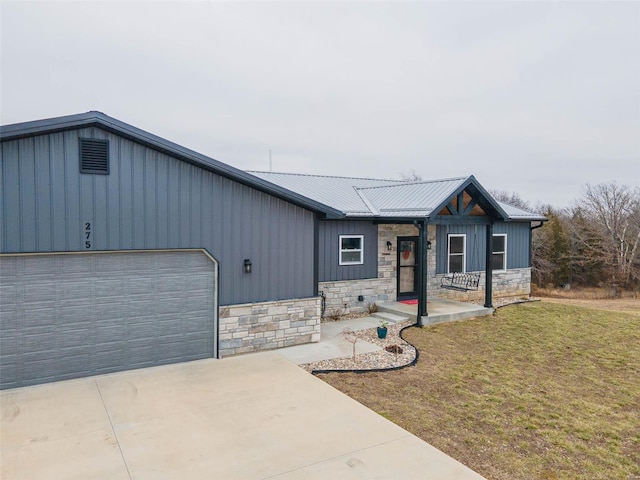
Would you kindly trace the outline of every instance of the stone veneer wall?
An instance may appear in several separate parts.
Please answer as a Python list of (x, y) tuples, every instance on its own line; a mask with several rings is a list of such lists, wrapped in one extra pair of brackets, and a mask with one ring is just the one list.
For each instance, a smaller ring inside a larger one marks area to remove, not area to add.
[[(395, 301), (397, 296), (397, 236), (418, 236), (418, 229), (412, 224), (380, 224), (378, 228), (378, 278), (356, 280), (325, 282), (319, 282), (319, 290), (325, 294), (325, 318), (333, 314), (345, 315), (352, 313), (361, 313), (367, 310), (368, 305), (376, 302)], [(428, 271), (435, 271), (435, 250), (436, 228), (433, 224), (428, 229), (428, 238), (432, 243), (432, 249), (428, 251)], [(393, 246), (391, 251), (387, 250), (387, 241), (391, 242)], [(364, 301), (358, 301), (359, 294), (364, 297)]]
[(269, 302), (224, 306), (220, 307), (219, 320), (219, 351), (221, 357), (238, 354), (278, 348), (320, 341), (320, 317), (321, 301), (320, 297), (307, 298)]
[[(531, 277), (531, 268), (521, 268), (519, 269), (511, 269), (501, 272), (493, 272), (493, 287), (492, 292), (494, 298), (505, 297), (527, 297), (530, 295)], [(446, 275), (441, 274), (429, 278), (429, 294), (433, 296), (455, 300), (467, 301), (476, 300), (484, 301), (485, 291), (485, 272), (482, 270), (478, 291), (459, 291), (440, 288), (441, 278)]]

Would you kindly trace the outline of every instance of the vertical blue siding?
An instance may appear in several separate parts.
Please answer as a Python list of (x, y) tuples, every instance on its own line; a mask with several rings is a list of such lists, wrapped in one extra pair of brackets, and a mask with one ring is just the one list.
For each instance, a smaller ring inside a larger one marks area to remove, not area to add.
[(51, 249), (52, 244), (51, 235), (51, 217), (39, 215), (40, 212), (46, 211), (50, 208), (51, 200), (50, 165), (49, 143), (46, 138), (40, 137), (36, 137), (35, 142), (34, 162), (35, 178), (35, 211), (36, 217), (40, 220), (37, 225), (36, 244), (36, 249)]
[[(341, 220), (339, 221), (321, 221), (319, 225), (319, 281), (334, 281), (364, 279), (377, 277), (377, 250), (378, 246), (377, 241), (378, 227), (370, 221), (357, 221)], [(339, 235), (364, 235), (364, 265), (339, 265)]]
[(19, 251), (21, 247), (20, 210), (20, 184), (19, 180), (20, 176), (18, 157), (19, 155), (18, 142), (12, 142), (9, 144), (2, 144), (2, 150), (3, 160), (0, 164), (2, 170), (3, 186), (3, 198), (2, 202), (3, 216), (3, 225), (2, 232), (4, 240), (3, 247), (6, 251)]
[(494, 234), (507, 233), (507, 268), (523, 268), (530, 267), (530, 223), (522, 222), (499, 222), (494, 225)]
[[(229, 304), (313, 296), (314, 218), (313, 212), (95, 127), (2, 142), (0, 165), (0, 248), (1, 253), (84, 251), (84, 223), (92, 223), (92, 250), (162, 249), (173, 248), (204, 248), (220, 261), (220, 303)], [(79, 138), (109, 139), (110, 175), (79, 174)], [(243, 268), (244, 258), (252, 259), (253, 272), (245, 275)]]
[[(436, 268), (436, 273), (441, 274), (447, 272), (447, 242), (448, 234), (466, 234), (466, 271), (483, 271), (485, 267), (485, 256), (486, 242), (484, 225), (437, 225)], [(529, 257), (530, 239), (529, 234), (530, 222), (496, 222), (493, 229), (494, 234), (507, 234), (507, 268), (512, 269), (529, 267)]]

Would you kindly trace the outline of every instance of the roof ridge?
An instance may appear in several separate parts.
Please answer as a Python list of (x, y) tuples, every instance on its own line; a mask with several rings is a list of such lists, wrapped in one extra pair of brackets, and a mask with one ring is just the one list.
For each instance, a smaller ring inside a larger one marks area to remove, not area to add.
[(298, 173), (278, 172), (274, 172), (255, 170), (246, 170), (247, 173), (254, 174), (264, 174), (281, 175), (285, 175), (307, 177), (333, 178), (349, 180), (368, 180), (386, 182), (398, 183), (402, 183), (402, 180), (386, 179), (375, 178), (365, 177), (355, 177), (332, 175), (308, 174)]
[(453, 178), (431, 180), (423, 181), (418, 181), (404, 182), (392, 185), (384, 185), (364, 187), (353, 187), (359, 190), (372, 189), (394, 187), (398, 187), (410, 185), (417, 185), (438, 183), (456, 181), (460, 181), (465, 180), (469, 177), (451, 177)]

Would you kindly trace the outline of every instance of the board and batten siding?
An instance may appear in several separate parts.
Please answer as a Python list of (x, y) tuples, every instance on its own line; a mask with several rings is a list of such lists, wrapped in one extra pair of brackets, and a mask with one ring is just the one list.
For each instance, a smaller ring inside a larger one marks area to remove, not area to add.
[[(0, 154), (0, 208), (0, 252), (73, 252), (91, 250), (147, 250), (181, 248), (204, 248), (220, 262), (220, 305), (308, 297), (314, 294), (313, 266), (314, 213), (278, 198), (99, 128), (91, 127), (2, 142)], [(109, 139), (110, 175), (81, 174), (79, 166), (79, 138)], [(251, 259), (252, 273), (244, 274), (243, 259)], [(86, 245), (87, 223), (90, 231), (88, 249)]]
[[(376, 278), (378, 274), (377, 270), (378, 246), (377, 239), (378, 227), (369, 221), (356, 221), (346, 220), (332, 221), (319, 221), (319, 281), (323, 282), (330, 281), (338, 281)], [(339, 265), (339, 235), (364, 235), (364, 263), (360, 265)]]
[[(436, 246), (437, 252), (436, 273), (440, 274), (447, 273), (447, 242), (448, 234), (466, 234), (466, 272), (485, 271), (486, 225), (437, 225), (437, 235)], [(507, 234), (507, 269), (525, 268), (529, 267), (530, 222), (496, 222), (493, 227), (493, 234)]]

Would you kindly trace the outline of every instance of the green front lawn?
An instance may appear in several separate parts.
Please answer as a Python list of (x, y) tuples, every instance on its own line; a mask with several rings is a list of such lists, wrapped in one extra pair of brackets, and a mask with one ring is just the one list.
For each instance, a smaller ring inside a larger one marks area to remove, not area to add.
[(400, 371), (363, 374), (321, 374), (322, 379), (490, 479), (614, 479), (635, 480), (640, 478), (640, 317), (632, 314), (541, 302), (509, 306), (498, 310), (494, 316), (405, 331), (405, 338), (420, 349), (418, 365)]

